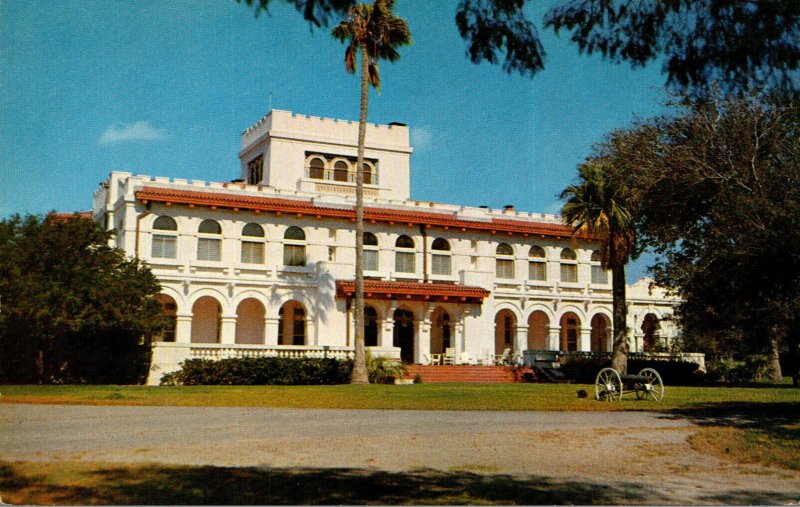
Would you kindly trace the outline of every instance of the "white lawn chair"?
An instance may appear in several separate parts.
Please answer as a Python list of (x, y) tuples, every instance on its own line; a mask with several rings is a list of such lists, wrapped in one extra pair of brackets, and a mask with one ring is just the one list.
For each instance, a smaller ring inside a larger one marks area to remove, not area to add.
[(498, 355), (495, 356), (495, 363), (499, 365), (505, 364), (509, 364), (510, 362), (511, 348), (505, 348), (502, 354)]
[(483, 349), (482, 348), (478, 363), (481, 365), (488, 366), (492, 366), (494, 363), (494, 356), (491, 354), (489, 349)]
[(460, 360), (461, 364), (475, 365), (479, 364), (476, 358), (472, 356), (473, 355), (466, 351), (462, 351), (461, 355), (460, 356)]
[(447, 364), (455, 364), (455, 348), (446, 348), (445, 353), (442, 359), (442, 363), (446, 365)]

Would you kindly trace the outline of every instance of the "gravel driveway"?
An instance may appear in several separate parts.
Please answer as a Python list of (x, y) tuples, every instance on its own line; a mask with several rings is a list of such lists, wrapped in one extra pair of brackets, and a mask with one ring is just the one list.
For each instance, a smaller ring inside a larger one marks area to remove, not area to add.
[(688, 420), (646, 412), (521, 412), (357, 410), (31, 405), (1, 404), (0, 409), (0, 457), (5, 460), (73, 460), (119, 462), (152, 462), (199, 465), (337, 468), (356, 468), (397, 472), (425, 468), (442, 470), (544, 477), (558, 481), (579, 480), (653, 492), (648, 503), (762, 503), (783, 503), (800, 501), (800, 474), (761, 467), (728, 463), (693, 451), (686, 442), (694, 427)]

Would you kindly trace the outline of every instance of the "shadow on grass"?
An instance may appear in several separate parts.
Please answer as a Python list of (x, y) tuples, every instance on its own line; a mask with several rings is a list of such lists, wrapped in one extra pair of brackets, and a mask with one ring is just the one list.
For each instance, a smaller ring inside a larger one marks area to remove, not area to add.
[(686, 418), (701, 426), (720, 426), (759, 430), (774, 436), (792, 440), (800, 439), (800, 402), (720, 402), (698, 404), (687, 407), (675, 409), (670, 412), (674, 416)]
[(176, 466), (90, 466), (82, 462), (83, 470), (78, 474), (70, 473), (70, 480), (56, 480), (39, 476), (21, 477), (15, 475), (14, 465), (0, 467), (0, 490), (25, 503), (86, 504), (348, 504), (561, 504), (667, 503), (670, 498), (654, 490), (643, 490), (641, 484), (599, 484), (577, 481), (558, 481), (536, 476), (485, 475), (468, 472), (448, 472), (426, 469), (397, 473), (365, 469), (184, 467)]

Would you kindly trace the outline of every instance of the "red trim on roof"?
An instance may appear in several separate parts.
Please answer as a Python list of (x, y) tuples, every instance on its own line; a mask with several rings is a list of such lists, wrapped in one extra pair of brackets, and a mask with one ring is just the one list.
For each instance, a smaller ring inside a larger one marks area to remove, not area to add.
[[(430, 283), (395, 281), (364, 280), (364, 292), (366, 300), (387, 299), (422, 301), (446, 301), (460, 303), (480, 304), (491, 292), (479, 287), (442, 283)], [(336, 296), (348, 298), (353, 296), (355, 292), (355, 281), (345, 280), (336, 282)]]
[[(307, 201), (268, 197), (256, 197), (219, 193), (150, 187), (145, 187), (135, 192), (136, 198), (144, 203), (151, 202), (222, 207), (249, 211), (301, 214), (309, 214), (314, 216), (353, 219), (355, 214), (354, 205), (341, 208), (332, 208), (317, 206)], [(554, 237), (571, 237), (572, 229), (567, 225), (494, 218), (488, 221), (475, 221), (459, 219), (452, 215), (441, 213), (366, 207), (363, 214), (365, 220), (443, 227), (453, 227), (473, 230)]]

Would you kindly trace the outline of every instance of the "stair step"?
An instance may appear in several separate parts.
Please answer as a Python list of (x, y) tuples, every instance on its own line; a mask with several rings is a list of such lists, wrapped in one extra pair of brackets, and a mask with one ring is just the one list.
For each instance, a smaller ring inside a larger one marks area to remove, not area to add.
[(406, 378), (413, 378), (417, 375), (421, 376), (422, 381), (432, 383), (457, 382), (492, 383), (515, 383), (525, 381), (536, 381), (536, 374), (529, 368), (521, 367), (499, 366), (451, 365), (408, 365)]

